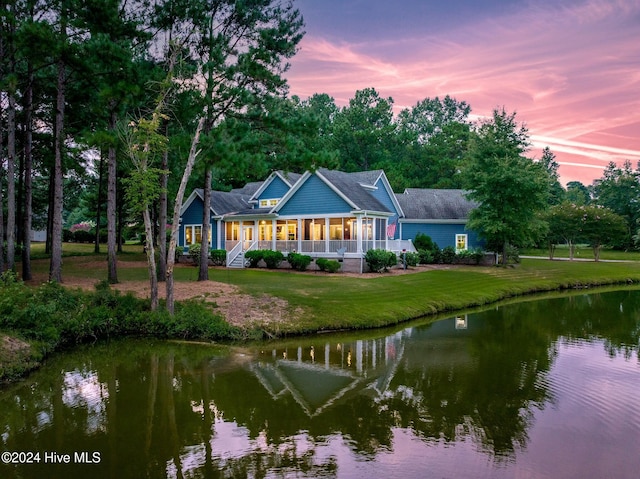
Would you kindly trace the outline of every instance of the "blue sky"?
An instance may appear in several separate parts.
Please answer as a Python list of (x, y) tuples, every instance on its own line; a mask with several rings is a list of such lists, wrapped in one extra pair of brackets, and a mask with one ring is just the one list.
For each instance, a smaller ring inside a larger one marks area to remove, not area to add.
[(304, 15), (307, 33), (287, 75), (291, 94), (306, 98), (315, 93), (329, 93), (339, 105), (345, 105), (357, 90), (370, 87), (394, 99), (396, 112), (428, 97), (451, 95), (470, 104), (474, 118), (488, 116), (496, 106), (517, 112), (517, 118), (528, 126), (533, 143), (531, 156), (538, 156), (541, 148), (548, 145), (557, 155), (563, 182), (578, 180), (587, 184), (599, 177), (609, 161), (640, 161), (640, 0), (475, 1), (471, 0), (427, 1), (409, 0), (298, 0), (294, 3)]

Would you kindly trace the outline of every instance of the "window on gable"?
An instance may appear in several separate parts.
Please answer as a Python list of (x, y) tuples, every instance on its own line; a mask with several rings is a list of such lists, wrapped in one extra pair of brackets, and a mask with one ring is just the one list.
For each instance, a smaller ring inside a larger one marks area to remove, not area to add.
[(261, 199), (259, 203), (260, 208), (264, 208), (269, 207), (276, 206), (279, 200), (280, 199)]

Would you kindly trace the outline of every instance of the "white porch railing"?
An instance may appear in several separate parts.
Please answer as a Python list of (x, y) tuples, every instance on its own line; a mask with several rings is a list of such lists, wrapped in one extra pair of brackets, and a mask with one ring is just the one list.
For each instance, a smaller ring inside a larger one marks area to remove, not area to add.
[[(242, 243), (240, 242), (236, 242), (236, 243), (232, 248), (232, 249), (228, 251), (226, 258), (226, 266), (229, 267), (233, 262), (242, 252)], [(229, 247), (231, 242), (229, 240), (227, 243), (227, 247)]]

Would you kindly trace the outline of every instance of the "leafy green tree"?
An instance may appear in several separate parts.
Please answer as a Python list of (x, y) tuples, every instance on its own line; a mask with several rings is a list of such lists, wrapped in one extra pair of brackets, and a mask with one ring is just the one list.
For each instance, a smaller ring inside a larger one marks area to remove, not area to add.
[(625, 161), (622, 167), (618, 167), (615, 163), (610, 162), (604, 172), (602, 177), (594, 182), (595, 203), (608, 208), (624, 218), (627, 226), (627, 235), (615, 247), (627, 248), (633, 246), (633, 244), (631, 236), (637, 225), (640, 218), (640, 168), (634, 171), (629, 161)]
[(349, 105), (341, 109), (335, 118), (333, 128), (333, 146), (338, 152), (342, 170), (349, 172), (368, 170), (374, 168), (381, 167), (393, 161), (396, 137), (393, 121), (393, 101), (392, 97), (382, 98), (374, 88), (369, 88), (362, 90), (356, 91), (354, 98), (349, 101)]
[(427, 144), (433, 136), (442, 132), (447, 125), (456, 124), (468, 124), (468, 117), (471, 111), (470, 105), (464, 101), (460, 102), (454, 98), (448, 95), (441, 99), (438, 97), (432, 98), (426, 98), (418, 103), (410, 109), (405, 109), (400, 112), (397, 119), (397, 123), (401, 130), (411, 135), (412, 140), (420, 144)]
[(589, 190), (585, 185), (578, 181), (571, 181), (567, 183), (565, 195), (567, 201), (574, 204), (579, 205), (585, 205), (589, 204), (591, 200), (591, 196)]
[(558, 173), (559, 165), (556, 160), (556, 155), (552, 152), (548, 146), (543, 149), (542, 156), (539, 161), (541, 165), (545, 168), (550, 178), (549, 204), (552, 205), (562, 202), (565, 196), (565, 192), (559, 181), (559, 175)]
[(546, 210), (541, 213), (542, 219), (548, 224), (548, 229), (546, 237), (549, 248), (549, 259), (553, 259), (553, 255), (556, 245), (563, 242), (569, 246), (569, 256), (570, 260), (574, 259), (575, 244), (581, 237), (581, 231), (583, 214), (582, 205), (577, 205), (566, 201), (560, 204), (555, 205)]
[(167, 31), (176, 32), (190, 41), (188, 51), (199, 75), (190, 83), (200, 82), (197, 91), (202, 92), (198, 106), (204, 111), (195, 129), (174, 205), (171, 234), (167, 256), (167, 310), (173, 314), (173, 271), (180, 209), (186, 188), (198, 151), (201, 133), (209, 134), (219, 122), (236, 113), (245, 111), (248, 104), (258, 105), (263, 99), (282, 94), (286, 88), (286, 82), (282, 75), (289, 65), (284, 61), (295, 54), (297, 45), (301, 39), (303, 22), (299, 12), (292, 4), (273, 0), (263, 0), (259, 2), (230, 2), (226, 0), (194, 0), (189, 9), (176, 8), (176, 1), (168, 0), (158, 5), (156, 11), (159, 25)]
[(593, 250), (595, 261), (599, 261), (600, 251), (603, 245), (613, 245), (617, 244), (627, 236), (628, 232), (625, 219), (608, 208), (596, 205), (580, 206), (579, 208), (582, 212), (580, 236), (590, 244)]
[(469, 191), (468, 198), (478, 202), (478, 207), (471, 211), (468, 227), (478, 232), (487, 242), (489, 247), (502, 252), (502, 263), (506, 265), (509, 245), (524, 246), (532, 243), (542, 235), (546, 225), (536, 213), (546, 208), (549, 189), (549, 175), (541, 165), (523, 156), (529, 144), (527, 129), (523, 126), (518, 126), (515, 117), (515, 113), (509, 114), (503, 109), (494, 111), (492, 119), (482, 122), (477, 130), (477, 135), (472, 139), (468, 156), (468, 164), (464, 172), (465, 188)]

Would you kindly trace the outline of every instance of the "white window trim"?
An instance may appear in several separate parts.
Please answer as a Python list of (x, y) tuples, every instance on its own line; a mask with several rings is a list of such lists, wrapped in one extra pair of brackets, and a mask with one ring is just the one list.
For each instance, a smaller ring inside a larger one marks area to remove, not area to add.
[[(456, 252), (469, 250), (468, 249), (468, 234), (456, 234), (455, 237), (455, 246)], [(463, 237), (464, 239), (464, 248), (458, 248), (458, 239), (460, 238)]]
[[(195, 240), (196, 236), (195, 229), (196, 227), (200, 227), (202, 233), (202, 224), (189, 224), (184, 226), (184, 246), (188, 247), (193, 244), (195, 244)], [(213, 225), (209, 225), (209, 243), (211, 247), (213, 232)], [(194, 242), (187, 244), (187, 229), (191, 229), (191, 236)]]
[(260, 199), (259, 202), (259, 207), (261, 208), (272, 207), (277, 205), (280, 199), (278, 198), (267, 198), (265, 199)]

